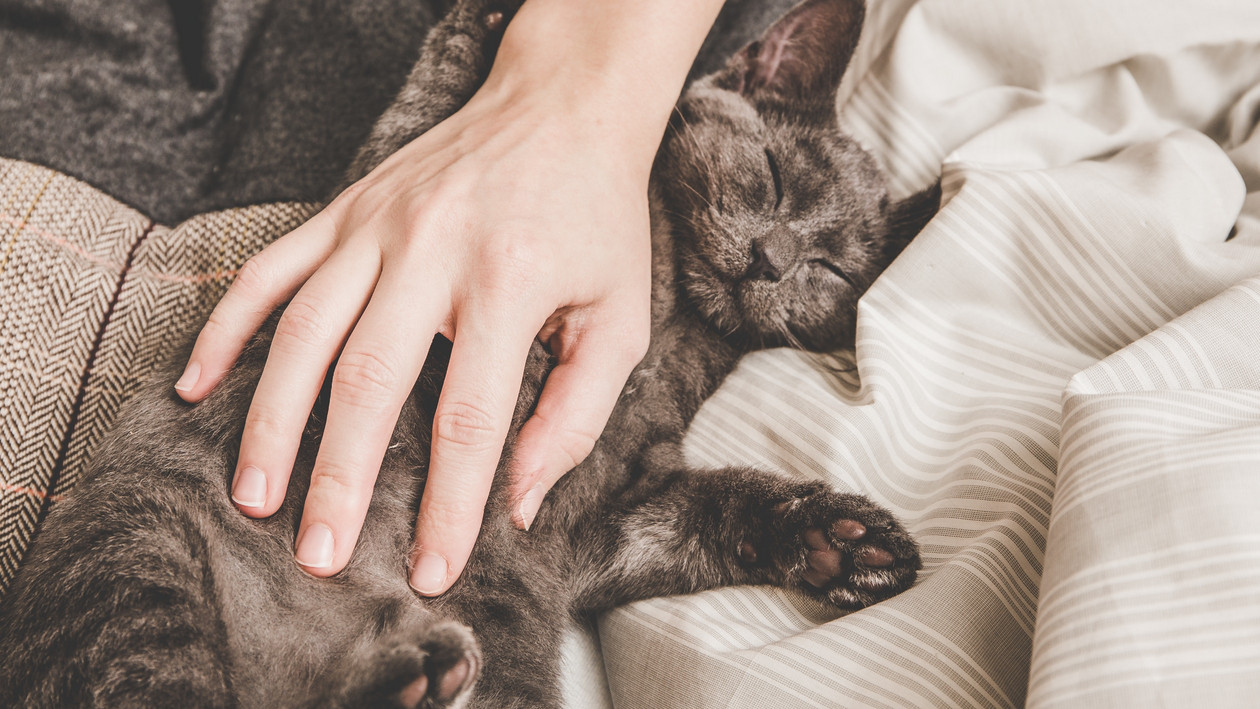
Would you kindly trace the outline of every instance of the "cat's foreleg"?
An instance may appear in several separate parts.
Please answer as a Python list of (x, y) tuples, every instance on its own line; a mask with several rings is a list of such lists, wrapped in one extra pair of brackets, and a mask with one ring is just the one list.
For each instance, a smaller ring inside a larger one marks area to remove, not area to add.
[(396, 151), (454, 113), (470, 99), (488, 75), (504, 30), (523, 0), (462, 0), (429, 33), (417, 62), (395, 100), (377, 121), (368, 139), (355, 158), (338, 192), (363, 177)]
[(732, 468), (716, 470), (671, 469), (649, 474), (612, 515), (604, 534), (592, 535), (582, 550), (596, 570), (582, 597), (582, 610), (598, 610), (645, 597), (692, 592), (736, 584), (771, 584), (795, 588), (844, 608), (860, 608), (889, 597), (911, 586), (921, 565), (915, 542), (891, 513), (862, 496), (835, 492), (823, 483), (802, 481), (757, 470)]

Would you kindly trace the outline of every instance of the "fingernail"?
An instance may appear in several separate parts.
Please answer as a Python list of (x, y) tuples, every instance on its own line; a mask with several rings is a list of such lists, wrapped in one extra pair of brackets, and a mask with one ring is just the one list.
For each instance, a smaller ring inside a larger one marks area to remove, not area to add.
[(517, 509), (517, 514), (522, 527), (524, 530), (528, 531), (535, 518), (545, 493), (541, 484), (537, 484), (528, 491), (522, 498)]
[(436, 553), (424, 551), (418, 559), (411, 574), (410, 585), (418, 592), (425, 595), (433, 595), (442, 592), (448, 570), (448, 564), (444, 557)]
[(303, 566), (316, 569), (329, 568), (332, 564), (334, 553), (334, 542), (331, 529), (322, 523), (316, 523), (309, 526), (303, 533), (298, 542), (295, 554), (296, 562)]
[(254, 466), (248, 466), (238, 472), (234, 481), (231, 496), (232, 500), (242, 506), (253, 508), (261, 507), (265, 504), (267, 483), (264, 473), (258, 468)]
[(174, 386), (175, 390), (182, 392), (187, 392), (193, 389), (197, 382), (200, 374), (201, 368), (199, 363), (195, 362), (190, 362), (184, 372)]

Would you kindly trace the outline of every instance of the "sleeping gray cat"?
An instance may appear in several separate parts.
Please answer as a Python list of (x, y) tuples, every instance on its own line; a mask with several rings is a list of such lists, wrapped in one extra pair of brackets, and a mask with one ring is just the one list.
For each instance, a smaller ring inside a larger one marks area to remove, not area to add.
[[(683, 96), (652, 173), (653, 326), (650, 350), (633, 373), (594, 452), (550, 492), (529, 533), (513, 527), (504, 483), (496, 484), (473, 557), (461, 579), (442, 598), (420, 599), (408, 585), (405, 566), (429, 449), (432, 417), (450, 345), (439, 338), (401, 416), (355, 553), (346, 570), (329, 579), (311, 578), (292, 561), (294, 535), (316, 451), (326, 394), (313, 413), (282, 509), (268, 520), (246, 519), (229, 501), (228, 488), (247, 407), (267, 353), (274, 317), (244, 352), (231, 375), (199, 406), (184, 405), (169, 390), (179, 358), (136, 393), (74, 493), (50, 513), (0, 613), (1, 706), (552, 706), (558, 704), (558, 648), (565, 621), (649, 596), (694, 592), (725, 585), (769, 583), (794, 588), (842, 608), (861, 608), (909, 588), (920, 565), (915, 543), (891, 514), (859, 495), (837, 493), (822, 485), (749, 469), (697, 470), (685, 465), (678, 442), (694, 414), (745, 351), (782, 344), (824, 351), (853, 345), (857, 298), (937, 208), (938, 189), (892, 203), (872, 158), (839, 130), (834, 113), (835, 90), (858, 38), (864, 10), (859, 0), (808, 0)], [(405, 89), (381, 120), (348, 177), (354, 179), (463, 104), (485, 77), (503, 26), (520, 2), (462, 2), (431, 33)], [(530, 356), (513, 426), (513, 435), (534, 404), (551, 361), (538, 344)]]

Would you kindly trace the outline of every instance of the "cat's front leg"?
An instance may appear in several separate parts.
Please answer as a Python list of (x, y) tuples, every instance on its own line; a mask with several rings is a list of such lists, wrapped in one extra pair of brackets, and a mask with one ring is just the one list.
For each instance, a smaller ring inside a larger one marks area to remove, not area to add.
[(462, 0), (432, 29), (425, 42), (420, 57), (394, 101), (377, 121), (370, 136), (358, 153), (336, 193), (362, 178), (392, 154), (457, 111), (474, 95), (488, 74), (506, 26), (523, 0)]
[(649, 596), (686, 593), (735, 584), (774, 584), (798, 589), (842, 608), (860, 608), (890, 597), (912, 586), (921, 565), (916, 543), (891, 513), (862, 496), (835, 492), (822, 483), (800, 481), (755, 469), (685, 470), (657, 473), (646, 479), (611, 516), (607, 531), (584, 546), (584, 555), (600, 568), (582, 599), (583, 610), (597, 610)]
[(840, 608), (862, 608), (895, 595), (912, 585), (921, 565), (916, 544), (893, 515), (864, 496), (835, 492), (825, 485), (805, 483), (793, 491), (792, 498), (770, 504), (752, 504), (744, 510), (744, 533), (738, 544), (738, 560), (753, 574), (764, 569), (777, 582), (822, 598)]

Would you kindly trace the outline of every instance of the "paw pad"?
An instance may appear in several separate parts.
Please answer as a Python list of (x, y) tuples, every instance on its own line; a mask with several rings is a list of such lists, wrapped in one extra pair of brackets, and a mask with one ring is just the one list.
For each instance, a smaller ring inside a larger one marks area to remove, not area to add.
[(868, 546), (858, 549), (855, 555), (855, 559), (860, 563), (866, 566), (881, 568), (892, 566), (895, 562), (895, 559), (891, 553), (884, 549)]
[(857, 521), (848, 519), (839, 519), (832, 526), (832, 533), (839, 539), (850, 541), (861, 539), (866, 533), (866, 527)]
[(448, 651), (456, 648), (442, 648), (435, 652), (430, 653), (424, 661), (422, 672), (396, 695), (398, 703), (409, 709), (433, 706), (445, 706), (468, 690), (476, 677), (479, 663), (475, 655), (469, 652), (464, 652), (453, 658)]
[(505, 23), (505, 16), (502, 11), (494, 10), (485, 13), (482, 17), (483, 25), (489, 30), (493, 32), (500, 30)]
[(746, 565), (778, 569), (785, 584), (821, 596), (838, 607), (860, 608), (896, 594), (912, 585), (920, 564), (915, 542), (890, 513), (861, 496), (815, 489), (807, 493), (769, 506), (769, 526), (777, 540), (754, 538), (744, 540), (739, 547), (739, 557)]
[(476, 673), (476, 660), (470, 655), (466, 654), (453, 665), (443, 673), (438, 683), (438, 689), (436, 695), (439, 700), (448, 701), (456, 696), (465, 688), (469, 681)]

